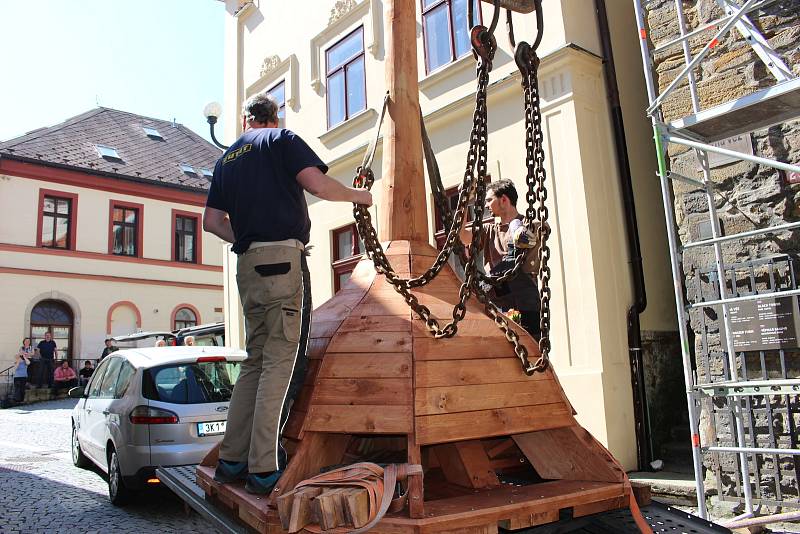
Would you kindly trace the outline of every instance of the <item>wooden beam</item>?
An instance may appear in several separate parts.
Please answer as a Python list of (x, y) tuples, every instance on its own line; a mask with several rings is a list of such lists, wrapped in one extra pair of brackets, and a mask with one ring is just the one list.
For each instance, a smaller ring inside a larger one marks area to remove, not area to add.
[(386, 47), (385, 69), (386, 87), (390, 97), (383, 141), (382, 193), (379, 214), (379, 236), (382, 241), (405, 239), (419, 241), (428, 241), (428, 231), (426, 193), (422, 163), (422, 154), (416, 40), (416, 0), (387, 0), (385, 7)]
[(437, 445), (434, 449), (445, 477), (449, 482), (469, 488), (478, 489), (498, 488), (500, 484), (482, 444), (479, 440), (470, 440), (461, 442)]

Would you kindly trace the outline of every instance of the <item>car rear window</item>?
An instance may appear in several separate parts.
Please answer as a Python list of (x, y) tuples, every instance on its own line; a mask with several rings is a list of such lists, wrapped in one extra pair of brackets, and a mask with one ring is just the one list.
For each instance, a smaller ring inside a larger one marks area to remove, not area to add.
[(143, 388), (143, 396), (151, 400), (177, 404), (191, 404), (225, 402), (229, 401), (240, 369), (239, 362), (214, 361), (210, 362), (172, 364), (149, 369), (144, 373)]

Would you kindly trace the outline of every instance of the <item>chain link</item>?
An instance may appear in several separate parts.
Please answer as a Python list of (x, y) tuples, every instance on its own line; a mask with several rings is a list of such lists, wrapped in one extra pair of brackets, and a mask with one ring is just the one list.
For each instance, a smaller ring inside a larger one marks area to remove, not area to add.
[[(379, 240), (369, 212), (365, 206), (355, 205), (353, 212), (359, 234), (364, 242), (366, 254), (372, 260), (375, 267), (404, 299), (406, 303), (425, 323), (429, 331), (437, 338), (453, 337), (458, 329), (458, 323), (466, 316), (466, 302), (473, 293), (484, 306), (485, 310), (511, 344), (527, 376), (546, 369), (549, 364), (550, 292), (549, 286), (550, 272), (548, 263), (551, 254), (546, 241), (550, 233), (547, 217), (543, 140), (537, 75), (538, 59), (533, 52), (526, 58), (525, 69), (521, 66), (525, 107), (527, 207), (524, 224), (529, 229), (534, 221), (538, 222), (539, 259), (540, 269), (538, 278), (542, 291), (540, 299), (542, 338), (539, 343), (542, 356), (534, 363), (529, 362), (527, 351), (505, 315), (488, 297), (477, 282), (482, 281), (495, 285), (510, 279), (518, 273), (527, 255), (518, 256), (512, 268), (497, 276), (490, 276), (480, 272), (476, 263), (484, 242), (483, 220), (486, 192), (486, 177), (488, 173), (488, 145), (487, 92), (489, 75), (495, 44), (491, 38), (490, 49), (479, 56), (477, 71), (478, 80), (466, 167), (455, 210), (451, 210), (443, 193), (443, 188), (437, 187), (434, 196), (445, 227), (449, 229), (445, 242), (431, 267), (419, 276), (405, 279), (397, 275), (387, 257)], [(443, 328), (432, 315), (430, 309), (420, 302), (410, 289), (426, 285), (436, 277), (447, 262), (451, 254), (458, 256), (464, 266), (465, 278), (459, 289), (459, 300), (454, 306), (451, 320)], [(466, 216), (467, 206), (473, 192), (475, 197), (474, 216), (471, 224), (472, 238), (467, 252), (459, 237)], [(359, 167), (353, 181), (353, 186), (371, 189), (374, 183), (374, 175), (368, 163)], [(389, 99), (384, 102), (384, 112)]]

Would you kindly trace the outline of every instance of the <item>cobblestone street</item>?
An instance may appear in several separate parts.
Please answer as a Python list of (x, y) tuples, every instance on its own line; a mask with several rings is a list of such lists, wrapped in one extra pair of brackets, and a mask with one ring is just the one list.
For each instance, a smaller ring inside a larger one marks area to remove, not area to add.
[(108, 501), (107, 484), (100, 470), (84, 470), (73, 466), (70, 454), (70, 412), (76, 401), (71, 398), (15, 408), (0, 410), (0, 533), (155, 533), (188, 532), (209, 533), (216, 532), (203, 518), (193, 512), (187, 515), (182, 502), (166, 488), (159, 488), (142, 495), (124, 508), (115, 507)]

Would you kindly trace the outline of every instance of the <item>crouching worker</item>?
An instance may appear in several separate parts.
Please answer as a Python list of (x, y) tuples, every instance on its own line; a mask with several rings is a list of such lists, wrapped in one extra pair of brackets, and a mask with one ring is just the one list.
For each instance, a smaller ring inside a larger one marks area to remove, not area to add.
[(215, 479), (222, 483), (245, 478), (247, 492), (267, 494), (280, 477), (285, 459), (279, 452), (281, 412), (297, 356), (303, 291), (301, 266), (305, 245), (309, 242), (310, 223), (304, 191), (324, 200), (372, 205), (370, 191), (347, 187), (326, 175), (327, 167), (305, 142), (293, 132), (278, 128), (277, 105), (267, 94), (257, 94), (244, 104), (243, 116), (245, 132), (222, 156), (215, 167), (203, 219), (204, 229), (233, 244), (232, 250), (238, 255), (237, 282), (246, 323), (246, 346), (247, 354), (231, 398), (226, 431), (220, 447)]
[[(540, 299), (536, 277), (538, 273), (539, 260), (538, 225), (527, 232), (522, 224), (523, 216), (517, 211), (516, 204), (518, 196), (515, 186), (510, 180), (504, 179), (488, 184), (485, 201), (486, 207), (497, 221), (483, 224), (485, 235), (483, 252), (486, 272), (495, 276), (499, 275), (513, 267), (518, 255), (525, 255), (521, 269), (514, 277), (488, 290), (491, 301), (503, 311), (516, 310), (520, 312), (520, 325), (537, 340), (541, 338), (540, 319)], [(468, 245), (472, 239), (471, 229), (465, 222), (460, 235), (462, 241)]]

